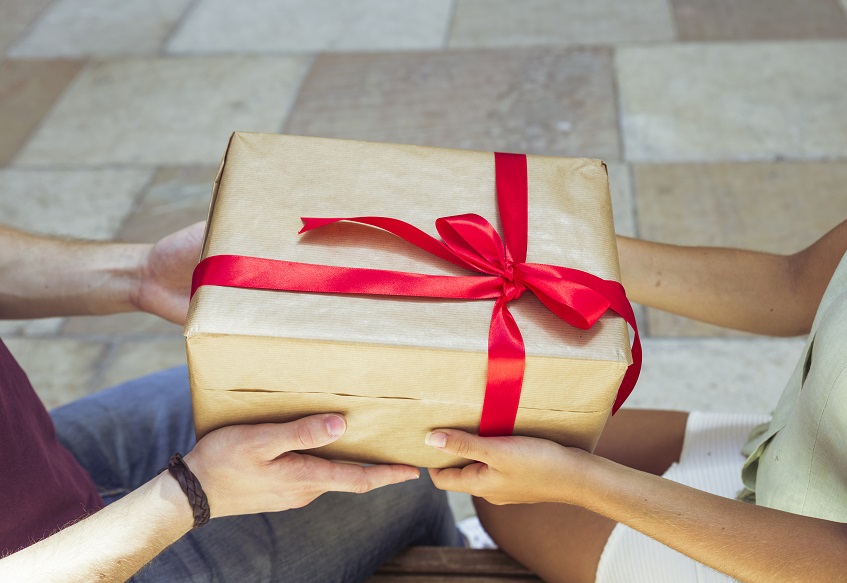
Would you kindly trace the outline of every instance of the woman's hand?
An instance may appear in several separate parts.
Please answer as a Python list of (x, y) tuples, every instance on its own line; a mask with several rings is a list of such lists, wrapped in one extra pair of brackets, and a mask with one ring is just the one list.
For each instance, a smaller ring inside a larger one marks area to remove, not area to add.
[(582, 492), (585, 472), (593, 456), (585, 451), (574, 448), (567, 448), (546, 440), (526, 437), (481, 437), (457, 430), (439, 430), (430, 433), (425, 440), (427, 444), (449, 453), (476, 462), (461, 468), (429, 469), (434, 484), (441, 489), (468, 493), (498, 505), (549, 502), (576, 504), (583, 499)]

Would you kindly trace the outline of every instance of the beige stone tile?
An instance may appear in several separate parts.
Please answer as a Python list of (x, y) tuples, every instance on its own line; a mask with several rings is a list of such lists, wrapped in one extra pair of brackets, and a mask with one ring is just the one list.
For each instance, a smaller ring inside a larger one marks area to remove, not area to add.
[(811, 159), (847, 157), (847, 103), (843, 89), (847, 84), (847, 42), (823, 41), (798, 43), (694, 44), (620, 48), (616, 56), (625, 159), (633, 162)]
[(84, 316), (68, 318), (62, 330), (62, 334), (72, 336), (83, 335), (128, 336), (139, 334), (148, 335), (152, 334), (159, 335), (181, 336), (183, 330), (182, 326), (171, 323), (153, 315), (139, 312), (140, 313), (128, 313), (103, 316)]
[(127, 340), (119, 343), (104, 365), (104, 369), (97, 382), (99, 388), (106, 388), (136, 378), (174, 366), (186, 364), (185, 343), (182, 337), (141, 340)]
[(525, 0), (518, 2), (511, 0), (458, 0), (449, 43), (450, 47), (502, 47), (581, 44), (607, 44), (653, 41), (670, 41), (674, 39), (674, 27), (667, 0), (646, 0), (638, 2), (627, 0), (593, 0), (589, 2), (577, 0)]
[(2, 17), (0, 21), (0, 54), (4, 53), (9, 46), (32, 24), (52, 0), (0, 0), (0, 13)]
[(645, 339), (644, 344), (644, 365), (640, 379), (626, 406), (631, 407), (726, 412), (751, 412), (767, 414), (772, 411), (793, 370), (805, 343), (803, 338), (777, 339)]
[(614, 218), (615, 230), (617, 234), (633, 237), (637, 234), (636, 228), (635, 211), (629, 165), (617, 163), (607, 163), (609, 176), (610, 190)]
[(0, 169), (0, 216), (3, 222), (17, 227), (42, 233), (89, 239), (110, 239), (114, 237), (131, 208), (136, 197), (150, 177), (150, 171), (142, 170), (34, 170), (15, 168)]
[(839, 38), (847, 37), (847, 20), (837, 0), (671, 0), (680, 41), (691, 41), (794, 39)]
[[(792, 253), (804, 248), (847, 217), (847, 198), (844, 187), (847, 182), (847, 163), (782, 162), (778, 163), (645, 165), (635, 165), (634, 172), (640, 233), (642, 238), (677, 244), (734, 247), (782, 253)], [(648, 324), (652, 336), (702, 336), (738, 334), (649, 309)]]
[(9, 50), (11, 56), (42, 57), (95, 55), (99, 56), (153, 54), (158, 51), (191, 0), (152, 0), (127, 2), (122, 0), (57, 0), (38, 20)]
[(65, 321), (63, 318), (44, 318), (32, 320), (0, 320), (0, 336), (6, 338), (14, 336), (51, 336), (56, 334), (61, 328)]
[(161, 169), (156, 174), (118, 236), (121, 240), (133, 242), (154, 242), (163, 237), (195, 222), (207, 220), (212, 188), (217, 171), (215, 165), (205, 167), (178, 167)]
[(359, 51), (385, 50), (433, 49), (442, 47), (446, 35), (452, 7), (452, 0), (359, 0), (352, 2), (345, 0), (242, 0), (238, 2), (227, 0), (200, 0), (167, 47), (170, 53), (280, 52)]
[(107, 347), (105, 343), (73, 339), (49, 339), (12, 338), (4, 340), (7, 346), (22, 366), (39, 396), (48, 408), (53, 408), (84, 396), (93, 392), (92, 381), (95, 376), (98, 361), (103, 357)]
[(218, 164), (232, 130), (278, 132), (310, 59), (299, 57), (234, 57), (214, 58), (123, 59), (98, 62), (85, 70), (48, 116), (18, 158), (20, 164), (66, 163), (81, 164), (131, 163), (136, 164)]
[(82, 61), (62, 60), (0, 60), (0, 140), (0, 166), (7, 165), (26, 142), (30, 135), (77, 74), (82, 66)]
[(485, 150), (513, 151), (554, 155), (595, 157), (617, 161), (619, 144), (609, 48), (558, 48), (390, 54), (320, 55), (304, 84), (286, 128), (287, 133)]

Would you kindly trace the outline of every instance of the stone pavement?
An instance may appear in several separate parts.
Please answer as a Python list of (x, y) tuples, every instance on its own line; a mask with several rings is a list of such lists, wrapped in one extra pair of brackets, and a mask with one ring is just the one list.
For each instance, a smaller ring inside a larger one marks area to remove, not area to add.
[[(231, 130), (264, 131), (554, 155), (600, 157), (609, 163), (617, 232), (679, 244), (728, 245), (787, 253), (800, 249), (847, 217), (847, 0), (357, 0), (0, 0), (0, 222), (46, 233), (85, 238), (149, 241), (205, 217), (214, 173)], [(792, 366), (803, 339), (764, 339), (725, 331), (648, 310), (642, 313), (646, 369), (632, 405), (768, 412)], [(180, 328), (136, 314), (0, 323), (0, 333), (25, 366), (46, 404), (53, 406), (111, 384), (185, 361)]]

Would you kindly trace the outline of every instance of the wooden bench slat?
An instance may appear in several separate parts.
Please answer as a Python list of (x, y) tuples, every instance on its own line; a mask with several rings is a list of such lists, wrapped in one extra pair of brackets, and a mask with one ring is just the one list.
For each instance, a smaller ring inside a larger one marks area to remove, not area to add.
[(535, 576), (519, 577), (505, 576), (501, 577), (495, 576), (471, 576), (459, 575), (455, 576), (447, 574), (435, 575), (417, 575), (411, 574), (399, 575), (387, 574), (385, 575), (377, 573), (368, 579), (366, 583), (541, 583), (541, 580)]
[[(501, 551), (497, 550), (471, 549), (451, 547), (410, 547), (384, 563), (376, 573), (381, 579), (372, 579), (372, 583), (386, 583), (390, 581), (403, 581), (407, 583), (444, 580), (445, 576), (449, 576), (451, 582), (458, 583), (465, 580), (477, 583), (521, 580), (526, 581), (541, 581), (532, 572)], [(388, 580), (384, 577), (395, 577)], [(429, 577), (424, 580), (419, 577)]]

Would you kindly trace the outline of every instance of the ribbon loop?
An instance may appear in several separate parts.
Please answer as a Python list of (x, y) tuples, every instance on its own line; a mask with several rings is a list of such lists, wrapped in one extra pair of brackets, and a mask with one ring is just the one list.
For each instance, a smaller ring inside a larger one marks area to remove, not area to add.
[(499, 235), (492, 225), (484, 218), (475, 214), (465, 214), (436, 219), (436, 229), (449, 249), (466, 262), (474, 266), (475, 271), (497, 275), (505, 275), (505, 248)]

